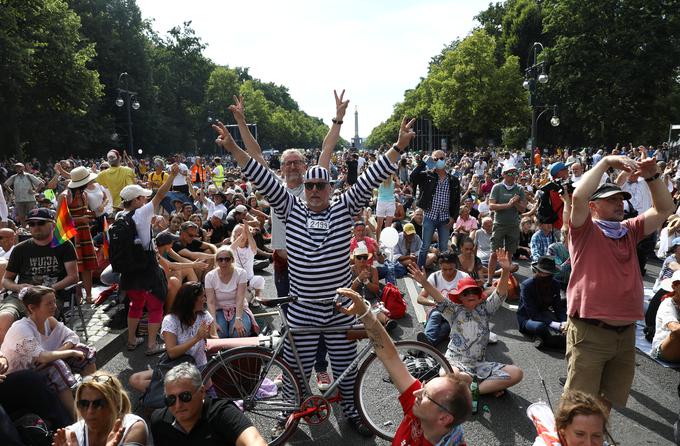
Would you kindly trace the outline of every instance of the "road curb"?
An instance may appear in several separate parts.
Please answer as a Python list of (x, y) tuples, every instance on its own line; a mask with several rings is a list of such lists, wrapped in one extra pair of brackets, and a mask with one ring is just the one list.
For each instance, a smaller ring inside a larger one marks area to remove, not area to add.
[(97, 352), (96, 361), (97, 367), (98, 369), (111, 360), (115, 356), (122, 351), (125, 346), (125, 340), (127, 336), (127, 329), (123, 329), (121, 330), (113, 330), (100, 338), (94, 345)]

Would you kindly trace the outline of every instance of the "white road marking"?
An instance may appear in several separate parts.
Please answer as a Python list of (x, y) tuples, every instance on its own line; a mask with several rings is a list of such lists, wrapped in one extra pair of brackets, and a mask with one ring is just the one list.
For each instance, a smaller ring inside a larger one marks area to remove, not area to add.
[(426, 320), (426, 315), (423, 306), (417, 302), (417, 299), (419, 292), (414, 281), (410, 277), (405, 277), (404, 279), (409, 297), (413, 306), (417, 320), (421, 323), (424, 323)]

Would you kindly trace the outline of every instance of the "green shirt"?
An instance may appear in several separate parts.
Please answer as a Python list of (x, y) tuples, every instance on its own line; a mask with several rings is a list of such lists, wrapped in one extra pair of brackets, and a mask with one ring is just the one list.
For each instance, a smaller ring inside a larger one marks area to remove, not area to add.
[[(525, 201), (525, 194), (523, 188), (516, 183), (509, 191), (505, 186), (502, 182), (493, 186), (489, 197), (497, 204), (505, 204), (509, 202), (514, 195), (519, 195), (521, 201)], [(508, 209), (500, 210), (496, 210), (494, 213), (494, 224), (503, 225), (519, 225), (520, 219), (520, 212), (513, 206)]]

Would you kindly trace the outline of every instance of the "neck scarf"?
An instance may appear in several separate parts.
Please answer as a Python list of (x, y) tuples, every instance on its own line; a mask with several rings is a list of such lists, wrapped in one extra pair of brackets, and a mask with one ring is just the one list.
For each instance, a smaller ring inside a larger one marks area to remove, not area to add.
[(596, 225), (603, 233), (607, 237), (613, 239), (619, 239), (625, 236), (628, 231), (628, 227), (621, 224), (621, 222), (609, 221), (594, 219), (592, 220)]
[(501, 183), (508, 191), (512, 190), (515, 186), (517, 184), (514, 184), (510, 185), (510, 186), (505, 183), (505, 181), (502, 181)]

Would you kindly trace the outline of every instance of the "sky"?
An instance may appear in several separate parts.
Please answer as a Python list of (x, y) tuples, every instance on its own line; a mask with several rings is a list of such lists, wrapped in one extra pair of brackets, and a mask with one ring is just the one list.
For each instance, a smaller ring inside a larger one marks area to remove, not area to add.
[(404, 91), (415, 87), (422, 77), (426, 77), (429, 60), (453, 40), (467, 36), (477, 23), (472, 17), (488, 7), (489, 0), (422, 0), (414, 1), (392, 0), (348, 0), (342, 1), (314, 0), (248, 0), (240, 2), (225, 0), (136, 0), (144, 18), (153, 20), (153, 28), (162, 35), (174, 26), (190, 20), (192, 27), (207, 46), (204, 54), (218, 65), (248, 67), (251, 75), (264, 81), (286, 86), (304, 112), (322, 118), (327, 125), (335, 114), (334, 90), (346, 89), (345, 98), (351, 101), (340, 136), (349, 141), (354, 135), (354, 111), (356, 106), (359, 113), (359, 136), (365, 139), (374, 127), (391, 115), (394, 104), (403, 100)]

